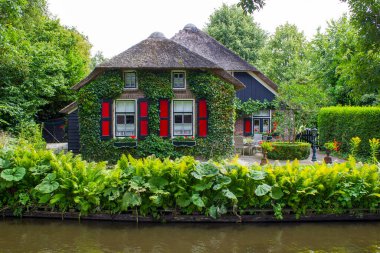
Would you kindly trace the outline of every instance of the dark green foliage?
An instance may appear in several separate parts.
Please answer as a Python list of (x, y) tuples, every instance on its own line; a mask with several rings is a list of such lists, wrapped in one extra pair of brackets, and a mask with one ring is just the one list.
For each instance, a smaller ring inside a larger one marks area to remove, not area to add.
[(244, 15), (242, 10), (234, 5), (230, 6), (224, 4), (211, 15), (209, 16), (209, 22), (205, 28), (206, 32), (222, 44), (239, 55), (243, 59), (252, 64), (257, 64), (259, 50), (264, 46), (268, 34), (255, 22), (251, 16)]
[(268, 152), (268, 157), (269, 159), (278, 160), (295, 160), (293, 159), (303, 160), (308, 158), (310, 154), (310, 150), (311, 146), (309, 143), (299, 142), (292, 143), (284, 142), (272, 142), (273, 150)]
[(380, 107), (329, 107), (325, 108), (322, 108), (318, 116), (319, 141), (322, 146), (326, 142), (330, 142), (335, 140), (341, 143), (341, 150), (346, 153), (349, 153), (350, 149), (350, 141), (352, 137), (358, 137), (362, 140), (359, 147), (359, 155), (368, 157), (370, 154), (370, 149), (368, 140), (374, 138), (380, 139)]
[(87, 74), (90, 57), (90, 45), (86, 38), (73, 28), (63, 27), (58, 20), (52, 18), (48, 15), (46, 0), (19, 0), (15, 1), (5, 0), (0, 2), (0, 105), (7, 106), (1, 109), (1, 117), (10, 124), (3, 126), (0, 122), (0, 127), (6, 127), (11, 128), (24, 120), (43, 119), (56, 117), (59, 110), (75, 99), (74, 92), (69, 88)]
[(162, 138), (156, 135), (152, 134), (151, 134), (142, 141), (139, 141), (137, 151), (138, 149), (138, 156), (141, 157), (146, 157), (152, 155), (154, 155), (159, 158), (165, 158), (169, 157), (174, 158), (180, 156), (175, 151), (174, 147), (171, 140), (166, 138)]
[(172, 99), (174, 95), (173, 90), (171, 84), (171, 71), (141, 71), (143, 70), (137, 72), (138, 80), (138, 88), (143, 91), (146, 97), (150, 100), (149, 109), (149, 129), (150, 133), (155, 134), (159, 133), (159, 99)]
[(192, 91), (196, 98), (203, 98), (207, 100), (209, 116), (208, 123), (208, 134), (206, 138), (198, 138), (195, 151), (195, 155), (209, 158), (226, 157), (232, 155), (233, 149), (233, 133), (235, 112), (234, 105), (235, 92), (233, 86), (206, 72), (194, 71), (188, 74), (188, 82)]
[(81, 154), (87, 159), (99, 161), (100, 160), (107, 160), (110, 162), (115, 162), (122, 155), (122, 149), (118, 149), (114, 147), (113, 142), (116, 140), (105, 141), (101, 141), (100, 136), (100, 123), (101, 99), (107, 99), (114, 98), (120, 95), (124, 86), (120, 71), (108, 71), (80, 90), (78, 97), (79, 111), (80, 132)]
[(380, 184), (378, 168), (375, 164), (359, 164), (352, 159), (345, 163), (332, 165), (320, 164), (301, 166), (296, 162), (281, 166), (268, 165), (264, 167), (254, 165), (250, 167), (240, 165), (235, 161), (218, 163), (211, 161), (200, 163), (190, 156), (174, 160), (153, 158), (135, 159), (130, 156), (120, 158), (115, 166), (108, 166), (105, 162), (89, 163), (70, 153), (54, 154), (51, 150), (37, 149), (23, 141), (16, 145), (0, 146), (0, 209), (10, 210), (22, 216), (23, 211), (43, 208), (47, 211), (64, 212), (76, 211), (82, 214), (136, 212), (140, 215), (153, 217), (159, 219), (162, 212), (173, 209), (176, 214), (202, 214), (217, 218), (225, 214), (251, 214), (254, 209), (273, 209), (277, 218), (281, 219), (282, 209), (291, 209), (298, 217), (303, 214), (307, 214), (310, 209), (321, 214), (347, 213), (354, 209), (367, 209), (377, 212), (380, 202)]
[(102, 160), (106, 160), (113, 164), (123, 154), (130, 154), (136, 157), (145, 157), (149, 155), (154, 155), (161, 158), (169, 157), (173, 158), (185, 155), (193, 155), (208, 158), (223, 158), (232, 155), (233, 146), (232, 141), (234, 121), (234, 108), (233, 101), (235, 94), (233, 86), (223, 81), (207, 72), (195, 71), (188, 72), (188, 83), (192, 91), (196, 98), (204, 98), (208, 100), (209, 120), (209, 130), (207, 138), (196, 138), (197, 144), (195, 147), (174, 147), (171, 140), (157, 136), (159, 132), (159, 99), (172, 99), (174, 95), (171, 85), (171, 76), (170, 71), (146, 71), (140, 70), (138, 73), (138, 86), (144, 93), (149, 102), (149, 136), (143, 140), (138, 140), (137, 148), (118, 148), (113, 146), (117, 139), (105, 141), (100, 139), (100, 99), (116, 99), (123, 92), (123, 82), (120, 71), (109, 71), (100, 76), (89, 84), (81, 89), (79, 93), (79, 108), (81, 152), (85, 159), (98, 161)]

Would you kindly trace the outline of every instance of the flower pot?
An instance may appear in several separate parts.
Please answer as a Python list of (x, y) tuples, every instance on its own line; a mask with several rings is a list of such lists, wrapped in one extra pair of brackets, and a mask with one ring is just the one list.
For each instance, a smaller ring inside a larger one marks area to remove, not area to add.
[(324, 158), (324, 162), (327, 164), (331, 164), (332, 162), (332, 158), (330, 157), (331, 151), (332, 150), (326, 149), (326, 156)]
[(196, 146), (196, 141), (174, 141), (172, 142), (174, 146), (179, 147), (191, 147)]
[(115, 147), (120, 148), (130, 148), (137, 147), (137, 141), (133, 142), (115, 142), (114, 145)]
[(268, 159), (264, 158), (262, 158), (260, 164), (260, 165), (264, 165), (268, 164)]

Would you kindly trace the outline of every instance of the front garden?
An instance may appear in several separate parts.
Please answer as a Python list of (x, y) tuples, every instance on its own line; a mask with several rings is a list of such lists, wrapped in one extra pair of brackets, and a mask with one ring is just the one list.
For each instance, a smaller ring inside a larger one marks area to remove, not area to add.
[(285, 165), (245, 166), (238, 164), (236, 160), (199, 162), (192, 157), (185, 156), (174, 160), (151, 157), (139, 159), (123, 155), (114, 166), (103, 162), (88, 162), (70, 153), (55, 154), (39, 145), (23, 139), (10, 139), (4, 135), (0, 145), (0, 211), (11, 211), (18, 216), (27, 211), (40, 210), (60, 212), (78, 212), (82, 215), (103, 213), (108, 214), (130, 213), (158, 218), (163, 212), (170, 211), (176, 214), (201, 214), (216, 218), (226, 214), (234, 215), (253, 214), (258, 210), (272, 209), (275, 216), (281, 220), (284, 211), (290, 211), (299, 217), (310, 212), (321, 214), (344, 214), (351, 210), (371, 212), (378, 212), (380, 200), (380, 182), (379, 165), (357, 163), (353, 157), (344, 163), (331, 165), (321, 164), (302, 166), (297, 161)]

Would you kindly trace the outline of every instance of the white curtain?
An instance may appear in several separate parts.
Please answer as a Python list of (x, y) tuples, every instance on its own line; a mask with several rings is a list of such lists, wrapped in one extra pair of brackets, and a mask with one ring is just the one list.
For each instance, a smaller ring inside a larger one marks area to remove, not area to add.
[(135, 102), (133, 101), (116, 101), (116, 112), (135, 113)]

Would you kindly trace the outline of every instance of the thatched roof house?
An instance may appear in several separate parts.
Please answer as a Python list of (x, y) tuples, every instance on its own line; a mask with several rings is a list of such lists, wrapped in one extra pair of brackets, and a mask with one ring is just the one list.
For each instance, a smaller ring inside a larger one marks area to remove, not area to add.
[[(85, 158), (110, 160), (124, 152), (138, 155), (150, 153), (145, 147), (137, 153), (136, 149), (151, 137), (158, 136), (162, 138), (153, 142), (168, 142), (175, 147), (177, 153), (208, 157), (229, 155), (232, 151), (234, 120), (234, 101), (236, 96), (244, 101), (248, 99), (271, 100), (276, 96), (277, 86), (258, 70), (208, 35), (192, 25), (188, 25), (171, 39), (166, 38), (162, 33), (155, 32), (151, 36), (96, 67), (90, 74), (73, 87), (74, 90), (81, 90), (80, 98), (60, 111), (69, 115), (68, 134), (68, 145), (70, 150), (82, 153)], [(251, 134), (258, 126), (262, 132), (270, 129), (270, 114), (263, 113), (256, 119), (254, 114), (244, 120), (244, 134)], [(187, 151), (181, 147), (193, 147)], [(234, 129), (241, 128), (238, 122)], [(197, 146), (197, 141), (202, 144)]]

